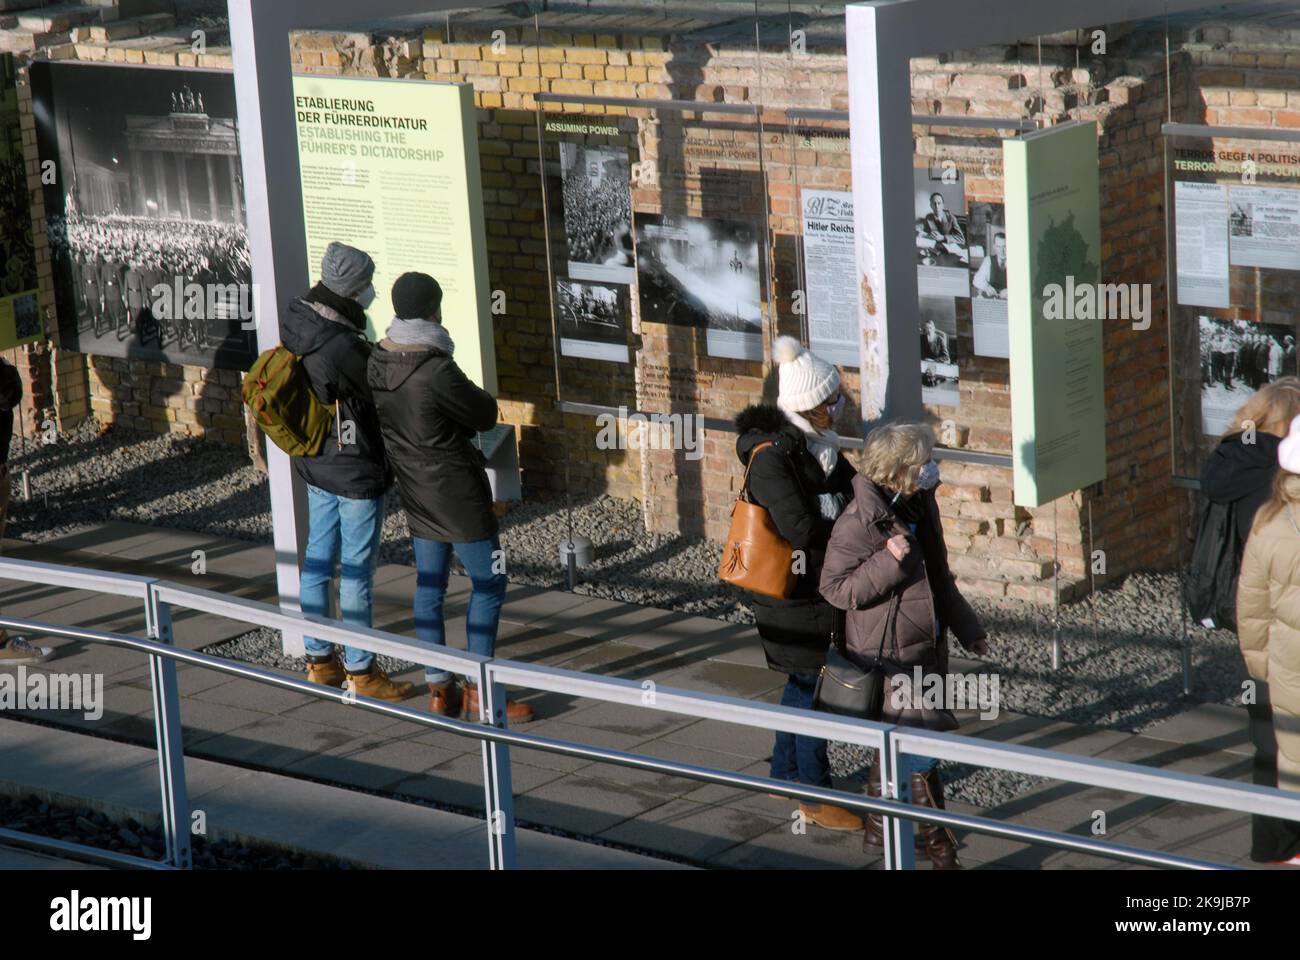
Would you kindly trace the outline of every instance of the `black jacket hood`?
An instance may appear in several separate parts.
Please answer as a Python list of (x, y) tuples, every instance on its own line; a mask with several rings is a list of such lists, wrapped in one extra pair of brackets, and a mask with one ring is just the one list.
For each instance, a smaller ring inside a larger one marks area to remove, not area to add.
[(372, 353), (367, 372), (368, 383), (372, 390), (395, 391), (425, 363), (435, 358), (444, 358), (449, 355), (435, 348), (415, 350), (389, 350), (384, 347), (385, 340), (381, 342)]
[(787, 452), (791, 452), (807, 444), (802, 431), (774, 404), (754, 404), (742, 411), (736, 418), (735, 423), (739, 436), (737, 442), (737, 454), (742, 464), (747, 464), (753, 449), (761, 443), (772, 442)]
[[(281, 323), (281, 344), (288, 350), (298, 356), (304, 356), (318, 350), (340, 333), (364, 334), (366, 323), (364, 310), (354, 301), (337, 295), (318, 284), (304, 297), (292, 300)], [(313, 303), (325, 310), (314, 308)]]

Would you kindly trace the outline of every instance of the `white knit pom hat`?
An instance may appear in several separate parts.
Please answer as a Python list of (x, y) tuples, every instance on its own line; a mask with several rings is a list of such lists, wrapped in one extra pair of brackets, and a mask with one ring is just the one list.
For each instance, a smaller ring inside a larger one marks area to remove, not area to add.
[(773, 356), (779, 367), (779, 388), (777, 404), (782, 410), (793, 413), (801, 413), (813, 410), (836, 393), (840, 385), (840, 376), (835, 366), (819, 358), (808, 350), (794, 337), (782, 336), (775, 341)]
[(1279, 444), (1278, 455), (1278, 461), (1281, 468), (1286, 471), (1293, 474), (1300, 474), (1300, 415), (1291, 421), (1288, 436)]

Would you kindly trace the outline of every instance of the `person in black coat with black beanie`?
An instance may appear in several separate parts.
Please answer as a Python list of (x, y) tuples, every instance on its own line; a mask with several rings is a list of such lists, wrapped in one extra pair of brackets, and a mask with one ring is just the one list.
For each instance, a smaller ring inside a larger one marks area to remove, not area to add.
[[(781, 705), (812, 709), (815, 684), (840, 614), (819, 595), (818, 587), (826, 547), (836, 520), (851, 499), (855, 471), (838, 449), (838, 437), (830, 428), (843, 406), (839, 375), (835, 367), (812, 354), (792, 337), (779, 337), (773, 353), (779, 367), (778, 405), (756, 404), (737, 416), (737, 456), (749, 471), (749, 499), (767, 510), (780, 534), (795, 550), (797, 580), (792, 596), (786, 600), (753, 595), (753, 606), (758, 629), (770, 669), (789, 675)], [(771, 778), (816, 786), (831, 785), (825, 740), (777, 732), (771, 762)], [(831, 830), (861, 830), (863, 820), (849, 811), (828, 805), (800, 804), (807, 819)]]
[[(495, 397), (471, 381), (453, 360), (455, 344), (442, 322), (442, 289), (433, 276), (412, 271), (397, 278), (391, 293), (396, 316), (368, 362), (368, 379), (412, 536), (417, 572), (414, 615), (417, 638), (427, 643), (446, 645), (443, 606), (453, 552), (468, 571), (472, 588), (466, 624), (468, 650), (485, 657), (494, 657), (500, 614), (508, 583), (485, 459), (472, 439), (497, 425), (498, 411)], [(431, 713), (479, 718), (478, 686), (467, 682), (463, 690), (452, 673), (427, 668)], [(532, 720), (534, 711), (526, 704), (507, 702), (506, 715), (511, 723)]]
[[(1201, 493), (1211, 502), (1234, 506), (1238, 538), (1234, 569), (1240, 570), (1241, 557), (1258, 509), (1270, 498), (1278, 468), (1278, 447), (1288, 433), (1293, 419), (1300, 414), (1300, 378), (1284, 376), (1260, 389), (1235, 415), (1231, 432), (1223, 437), (1202, 468)], [(1252, 778), (1256, 785), (1277, 786), (1277, 748), (1268, 683), (1256, 682), (1254, 703), (1247, 703), (1250, 733), (1255, 749)], [(1250, 858), (1257, 862), (1282, 862), (1300, 853), (1300, 823), (1252, 814), (1252, 842)]]

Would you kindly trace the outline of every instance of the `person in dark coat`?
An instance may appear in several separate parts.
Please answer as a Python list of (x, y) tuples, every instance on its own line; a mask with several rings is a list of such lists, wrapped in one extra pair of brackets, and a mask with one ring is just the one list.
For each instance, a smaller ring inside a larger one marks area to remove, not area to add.
[(79, 264), (79, 286), (92, 331), (97, 332), (100, 320), (103, 314), (103, 306), (101, 294), (100, 263), (99, 256), (88, 254), (86, 260)]
[[(1236, 568), (1240, 569), (1244, 547), (1250, 535), (1256, 512), (1270, 499), (1278, 469), (1279, 446), (1293, 419), (1300, 414), (1300, 378), (1282, 377), (1258, 391), (1235, 415), (1231, 432), (1224, 436), (1206, 461), (1201, 474), (1201, 493), (1212, 502), (1234, 506), (1238, 536)], [(1250, 735), (1255, 748), (1251, 781), (1257, 785), (1276, 786), (1278, 782), (1276, 736), (1268, 683), (1256, 680), (1254, 703), (1246, 703)], [(1300, 853), (1300, 823), (1259, 815), (1252, 815), (1251, 859), (1257, 862), (1283, 862)]]
[[(837, 368), (812, 354), (791, 336), (777, 339), (774, 355), (779, 365), (779, 393), (777, 405), (758, 404), (745, 409), (737, 418), (737, 455), (748, 471), (749, 499), (767, 510), (779, 534), (794, 547), (797, 577), (793, 596), (785, 600), (753, 595), (753, 609), (769, 668), (788, 676), (781, 705), (812, 709), (816, 681), (837, 623), (837, 613), (817, 592), (825, 548), (835, 521), (851, 497), (854, 469), (839, 451), (838, 438), (830, 428), (843, 405)], [(824, 739), (777, 732), (771, 762), (771, 778), (816, 786), (831, 785)], [(860, 816), (831, 805), (801, 804), (806, 818), (828, 829), (855, 830), (863, 827)]]
[[(472, 443), (477, 433), (493, 429), (499, 417), (495, 397), (472, 382), (454, 361), (454, 342), (441, 322), (442, 289), (434, 277), (413, 271), (399, 277), (391, 290), (395, 317), (369, 360), (368, 376), (389, 456), (412, 535), (417, 571), (414, 611), (417, 638), (426, 643), (446, 645), (443, 606), (453, 552), (470, 574), (472, 590), (467, 617), (468, 650), (486, 657), (494, 657), (500, 614), (508, 584), (491, 489), (482, 452)], [(478, 686), (467, 683), (463, 691), (451, 673), (431, 668), (426, 671), (431, 711), (441, 715), (479, 717)], [(533, 710), (525, 704), (507, 703), (507, 720), (519, 722), (533, 719)]]
[[(17, 367), (0, 357), (0, 539), (2, 539), (6, 524), (12, 488), (8, 462), (15, 418), (15, 410), (24, 395), (22, 379)], [(54, 656), (54, 648), (33, 644), (26, 635), (9, 634), (4, 628), (0, 628), (0, 667), (34, 665), (46, 662)]]
[[(321, 281), (304, 296), (291, 302), (281, 323), (281, 345), (300, 358), (312, 389), (322, 403), (336, 405), (335, 428), (317, 457), (293, 457), (293, 469), (308, 488), (309, 533), (299, 587), (303, 612), (329, 617), (329, 591), (336, 560), (340, 567), (339, 607), (344, 622), (366, 627), (372, 624), (373, 580), (382, 532), (385, 494), (392, 484), (376, 412), (367, 382), (366, 367), (372, 346), (367, 337), (366, 307), (374, 301), (374, 261), (361, 250), (334, 241), (326, 250), (321, 263)], [(309, 636), (306, 640), (309, 680), (331, 686), (342, 686), (363, 695), (396, 703), (414, 694), (414, 683), (391, 681), (369, 651), (346, 646), (341, 662), (334, 645)]]
[(118, 254), (114, 252), (100, 267), (100, 287), (106, 317), (110, 327), (120, 332), (126, 315), (126, 308), (122, 284), (124, 269)]
[[(898, 423), (877, 427), (866, 439), (852, 503), (836, 523), (828, 545), (820, 583), (821, 594), (836, 607), (847, 612), (845, 636), (846, 656), (868, 670), (877, 654), (902, 668), (904, 680), (920, 671), (922, 691), (909, 680), (905, 686), (892, 677), (879, 719), (887, 723), (945, 731), (958, 725), (952, 710), (917, 701), (933, 676), (948, 691), (947, 631), (951, 631), (966, 650), (979, 655), (988, 654), (986, 633), (973, 609), (961, 594), (950, 571), (935, 491), (941, 479), (929, 430), (917, 424)], [(935, 760), (906, 754), (898, 775), (898, 799), (943, 810), (943, 786)], [(915, 836), (938, 870), (959, 868), (955, 838), (949, 829), (922, 823)], [(867, 844), (882, 844), (882, 819), (869, 816), (866, 837)], [(878, 762), (869, 770), (868, 793), (880, 796), (880, 767)]]

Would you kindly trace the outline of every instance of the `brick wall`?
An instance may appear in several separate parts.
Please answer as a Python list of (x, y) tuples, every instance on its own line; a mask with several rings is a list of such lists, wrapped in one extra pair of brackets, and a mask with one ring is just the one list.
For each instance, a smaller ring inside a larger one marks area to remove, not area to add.
[[(466, 81), (476, 89), (491, 289), (505, 291), (506, 313), (496, 318), (495, 340), (503, 418), (517, 427), (526, 489), (641, 499), (651, 529), (721, 537), (741, 477), (731, 432), (705, 431), (702, 461), (671, 451), (598, 450), (594, 418), (554, 410), (556, 380), (535, 94), (542, 93), (754, 103), (764, 106), (763, 162), (692, 162), (690, 142), (699, 136), (757, 150), (758, 122), (719, 114), (699, 122), (664, 113), (655, 127), (622, 108), (547, 104), (545, 110), (603, 116), (620, 125), (634, 158), (680, 175), (674, 186), (638, 184), (634, 211), (765, 218), (775, 240), (768, 251), (777, 332), (799, 334), (803, 322), (792, 307), (798, 280), (799, 188), (850, 189), (848, 152), (835, 149), (832, 135), (810, 150), (793, 139), (779, 111), (789, 107), (846, 109), (846, 62), (834, 22), (810, 26), (809, 56), (793, 58), (783, 45), (754, 46), (752, 35), (719, 33), (706, 40), (667, 30), (658, 18), (617, 13), (595, 20), (577, 15), (551, 16), (539, 38), (529, 27), (507, 26), (504, 49), (491, 44), (501, 22), (455, 23), (391, 37), (357, 33), (303, 33), (292, 40), (296, 71)], [(941, 126), (943, 116), (1037, 116), (1053, 123), (1072, 118), (1098, 122), (1103, 194), (1103, 279), (1153, 285), (1153, 326), (1144, 332), (1117, 321), (1106, 326), (1108, 478), (1101, 491), (1078, 493), (1033, 511), (1012, 506), (1010, 471), (987, 466), (946, 463), (940, 497), (954, 568), (974, 591), (1039, 600), (1051, 597), (1049, 577), (1058, 551), (1066, 593), (1087, 579), (1090, 549), (1106, 551), (1106, 577), (1174, 562), (1185, 503), (1168, 486), (1170, 464), (1162, 156), (1159, 126), (1167, 108), (1162, 50), (1138, 32), (1100, 61), (1078, 60), (1074, 47), (1044, 47), (1044, 65), (1012, 46), (914, 61), (913, 111), (938, 116), (934, 125), (915, 128), (918, 164), (953, 159), (966, 171), (970, 199), (1001, 201), (1000, 144), (986, 131)], [(64, 425), (84, 415), (242, 444), (236, 374), (57, 353), (52, 360)], [(639, 323), (640, 357), (631, 368), (562, 359), (559, 372), (565, 399), (726, 417), (772, 390), (772, 371), (762, 364), (706, 357), (695, 331)], [(1174, 61), (1174, 110), (1198, 111), (1203, 100), (1229, 122), (1290, 122), (1293, 95), (1253, 90), (1259, 69), (1281, 74), (1299, 64), (1196, 50), (1197, 35)], [(1010, 444), (1007, 362), (974, 357), (963, 369), (960, 408), (931, 410), (936, 427), (952, 426), (953, 445), (1006, 454)], [(206, 55), (192, 53), (184, 26), (141, 38), (81, 37), (46, 48), (44, 56), (172, 65), (229, 67), (229, 52), (210, 40)], [(958, 316), (958, 338), (973, 356), (969, 303)], [(43, 298), (53, 302), (37, 206)], [(31, 137), (30, 97), (23, 98), (25, 137)], [(550, 197), (552, 225), (560, 223), (557, 191)], [(555, 169), (554, 143), (548, 138), (545, 161)], [(843, 132), (842, 122), (807, 123)], [(856, 371), (849, 371), (846, 388), (856, 391)]]

